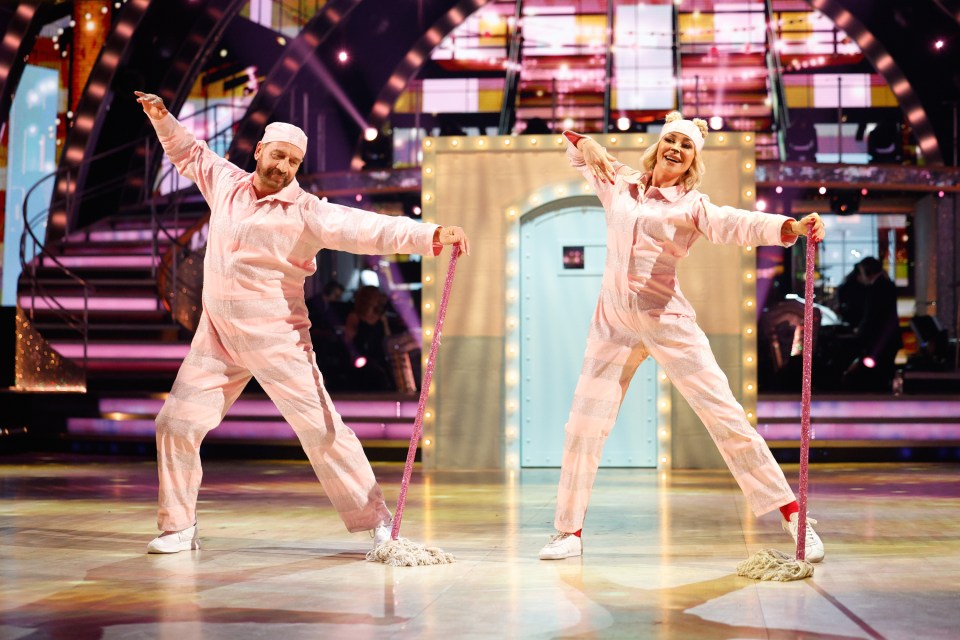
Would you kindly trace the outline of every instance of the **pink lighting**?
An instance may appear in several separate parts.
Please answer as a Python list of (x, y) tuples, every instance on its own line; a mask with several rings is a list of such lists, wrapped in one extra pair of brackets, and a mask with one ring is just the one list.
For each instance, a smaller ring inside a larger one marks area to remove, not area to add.
[[(815, 419), (826, 420), (856, 418), (901, 420), (906, 421), (919, 418), (938, 418), (955, 420), (960, 413), (960, 400), (932, 402), (906, 399), (881, 401), (873, 400), (856, 400), (848, 398), (813, 400), (811, 404), (811, 416)], [(757, 400), (757, 412), (761, 420), (770, 420), (783, 421), (787, 419), (800, 420), (800, 400)]]
[(863, 363), (865, 367), (872, 369), (876, 366), (876, 364), (875, 360), (871, 357), (868, 356), (863, 359)]
[(945, 44), (944, 40), (940, 39), (939, 39), (934, 43), (934, 48), (939, 51), (943, 49)]
[[(93, 256), (89, 257), (79, 256), (58, 256), (58, 261), (64, 266), (69, 267), (92, 268), (150, 268), (155, 264), (156, 259), (148, 255), (142, 256)], [(46, 257), (43, 261), (45, 267), (54, 263)]]
[[(273, 421), (229, 420), (224, 421), (205, 437), (212, 440), (234, 440), (241, 439), (285, 441), (297, 441), (296, 435), (287, 422), (281, 419)], [(154, 419), (113, 420), (105, 418), (69, 418), (67, 426), (67, 432), (77, 435), (115, 435), (143, 437), (154, 437), (156, 432)], [(346, 425), (361, 439), (392, 440), (404, 441), (409, 439), (412, 431), (412, 423), (364, 422), (352, 423), (348, 421)]]
[[(960, 438), (960, 425), (954, 422), (936, 423), (918, 423), (914, 422), (865, 424), (861, 423), (834, 423), (813, 421), (812, 427), (815, 433), (812, 443), (814, 447), (817, 441), (846, 440), (882, 441), (896, 440), (913, 441), (951, 441)], [(768, 441), (786, 441), (799, 439), (800, 427), (799, 422), (795, 424), (758, 424), (758, 432)]]
[[(95, 298), (89, 298), (87, 308), (91, 310), (128, 311), (157, 311), (159, 306), (158, 298)], [(85, 307), (83, 297), (63, 297), (58, 299), (59, 306), (47, 299), (37, 298), (31, 302), (30, 296), (21, 296), (20, 305), (25, 308), (42, 309), (49, 309), (62, 308), (70, 310), (81, 310)]]
[[(415, 418), (418, 404), (416, 400), (384, 400), (370, 399), (364, 400), (340, 399), (334, 398), (334, 404), (339, 413), (347, 419), (369, 419), (373, 418), (397, 420), (407, 419), (411, 420)], [(148, 399), (138, 398), (101, 398), (98, 405), (101, 413), (150, 414), (155, 414), (161, 409), (164, 400), (162, 396)], [(270, 400), (241, 397), (231, 408), (228, 415), (232, 417), (245, 416), (245, 417), (280, 418), (280, 414), (275, 405)]]
[[(847, 398), (813, 400), (811, 404), (811, 418), (816, 440), (912, 441), (948, 441), (960, 438), (960, 400), (912, 400), (906, 397), (881, 400), (859, 400)], [(799, 438), (801, 403), (797, 400), (761, 400), (757, 401), (758, 431), (767, 441), (794, 441)]]
[(355, 359), (354, 366), (357, 368), (362, 368), (367, 364), (367, 360), (364, 356), (360, 356)]
[(346, 50), (342, 50), (338, 52), (337, 58), (340, 63), (345, 63), (349, 60), (349, 56)]
[[(362, 439), (409, 441), (418, 403), (414, 400), (334, 399), (335, 406), (347, 425)], [(100, 418), (70, 418), (67, 426), (69, 433), (81, 435), (117, 435), (139, 437), (153, 437), (155, 433), (154, 418), (163, 405), (165, 393), (148, 398), (101, 398), (99, 402)], [(270, 399), (240, 398), (230, 409), (224, 422), (207, 437), (214, 439), (227, 439), (271, 440), (296, 443), (296, 436)]]
[[(155, 344), (151, 345), (133, 344), (89, 344), (88, 349), (88, 357), (93, 358), (133, 359), (140, 360), (148, 359), (163, 360), (182, 360), (186, 355), (189, 349), (189, 345), (170, 344)], [(77, 359), (83, 357), (83, 344), (78, 344), (53, 342), (50, 346), (64, 357)]]

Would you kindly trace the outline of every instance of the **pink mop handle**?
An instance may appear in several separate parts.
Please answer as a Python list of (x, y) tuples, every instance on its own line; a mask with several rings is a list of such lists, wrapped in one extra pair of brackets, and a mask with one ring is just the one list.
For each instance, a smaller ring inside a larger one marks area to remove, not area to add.
[(435, 367), (437, 354), (454, 275), (457, 260), (460, 253), (460, 247), (458, 243), (453, 248), (443, 289), (427, 364), (423, 375), (417, 412), (408, 450), (396, 511), (394, 516), (391, 537), (394, 540), (398, 539), (407, 492), (411, 478), (416, 451), (421, 435), (424, 412)]
[(808, 465), (810, 430), (810, 416), (814, 320), (814, 271), (817, 242), (808, 236), (806, 242), (805, 283), (802, 365), (803, 363), (801, 410), (801, 447), (800, 452), (798, 533), (796, 556), (797, 560), (805, 560), (807, 488), (808, 482)]

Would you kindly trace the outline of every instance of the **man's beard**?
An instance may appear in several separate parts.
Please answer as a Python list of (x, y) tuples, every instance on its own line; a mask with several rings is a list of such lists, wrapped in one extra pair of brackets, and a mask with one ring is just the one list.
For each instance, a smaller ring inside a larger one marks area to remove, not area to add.
[(284, 188), (290, 184), (293, 179), (293, 175), (286, 176), (281, 172), (277, 170), (265, 170), (259, 162), (256, 169), (257, 173), (263, 182), (268, 183), (280, 183), (280, 189)]

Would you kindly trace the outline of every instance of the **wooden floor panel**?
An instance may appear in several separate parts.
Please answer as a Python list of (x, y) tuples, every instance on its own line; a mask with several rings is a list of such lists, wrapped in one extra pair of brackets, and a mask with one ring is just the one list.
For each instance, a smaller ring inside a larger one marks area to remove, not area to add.
[[(164, 556), (143, 553), (155, 531), (156, 464), (146, 460), (8, 456), (0, 458), (0, 639), (36, 639), (405, 638), (662, 638), (679, 639), (906, 638), (913, 640), (960, 638), (960, 476), (957, 465), (816, 465), (811, 471), (810, 512), (825, 543), (826, 557), (811, 579), (792, 583), (760, 583), (735, 576), (735, 564), (763, 547), (794, 550), (775, 513), (754, 519), (728, 473), (707, 471), (601, 470), (584, 534), (585, 555), (580, 559), (540, 562), (536, 553), (550, 535), (557, 470), (526, 470), (520, 473), (416, 473), (404, 517), (402, 535), (455, 553), (456, 565), (418, 568), (392, 568), (364, 561), (371, 542), (367, 534), (347, 534), (305, 462), (206, 461), (199, 516), (203, 550)], [(400, 465), (376, 466), (390, 502), (399, 494)]]

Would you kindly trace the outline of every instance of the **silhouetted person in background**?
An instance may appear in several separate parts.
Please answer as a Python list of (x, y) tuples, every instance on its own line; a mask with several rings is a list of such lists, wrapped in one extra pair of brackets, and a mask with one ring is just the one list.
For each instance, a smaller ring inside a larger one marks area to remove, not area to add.
[(344, 338), (353, 349), (356, 385), (363, 390), (374, 391), (391, 390), (395, 388), (391, 368), (385, 349), (386, 338), (390, 334), (386, 316), (387, 296), (374, 286), (363, 286), (354, 293), (354, 308), (347, 316), (344, 329)]
[(529, 119), (523, 133), (525, 135), (540, 135), (553, 133), (549, 125), (545, 119), (539, 117), (535, 117)]
[(350, 355), (342, 336), (346, 312), (340, 308), (347, 304), (340, 301), (345, 289), (341, 283), (335, 280), (330, 280), (324, 286), (320, 294), (313, 296), (307, 300), (308, 315), (311, 324), (310, 333), (319, 368), (329, 389), (338, 390), (345, 389), (349, 385), (348, 375), (352, 366)]
[(846, 276), (837, 289), (838, 312), (844, 323), (852, 329), (856, 329), (862, 321), (866, 302), (867, 286), (862, 282), (858, 263)]
[(862, 319), (855, 329), (860, 356), (850, 366), (844, 375), (844, 386), (850, 389), (883, 392), (890, 391), (895, 368), (895, 358), (903, 343), (899, 323), (896, 286), (884, 271), (881, 263), (876, 257), (866, 257), (857, 265), (859, 281), (866, 289)]
[(896, 121), (880, 121), (867, 137), (867, 148), (871, 163), (902, 163), (902, 140), (899, 125)]
[(815, 126), (805, 118), (799, 117), (787, 128), (786, 142), (788, 161), (794, 161), (815, 162), (818, 149), (818, 140)]

